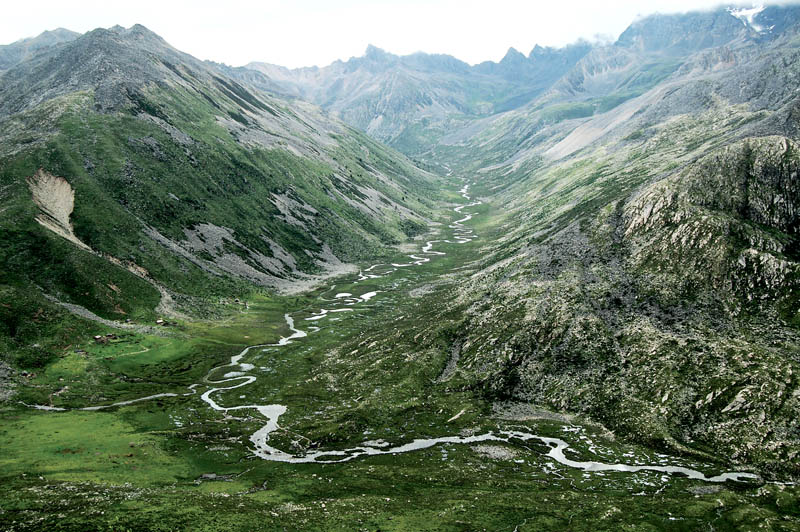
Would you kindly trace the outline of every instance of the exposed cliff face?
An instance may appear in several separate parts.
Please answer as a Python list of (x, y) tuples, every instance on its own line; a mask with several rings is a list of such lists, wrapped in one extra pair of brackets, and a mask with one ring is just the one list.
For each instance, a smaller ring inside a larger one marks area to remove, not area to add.
[(34, 201), (41, 211), (36, 217), (36, 221), (46, 228), (63, 237), (82, 248), (89, 249), (85, 244), (78, 239), (74, 232), (70, 218), (74, 208), (74, 191), (71, 186), (64, 178), (55, 176), (40, 169), (27, 180)]
[(796, 236), (798, 229), (798, 207), (800, 203), (800, 190), (798, 158), (800, 154), (796, 143), (788, 139), (779, 137), (763, 139), (753, 138), (727, 147), (702, 159), (688, 177), (685, 194), (703, 207), (741, 217), (745, 221), (769, 227)]
[(689, 52), (694, 52), (707, 48), (712, 48), (727, 44), (737, 39), (743, 39), (755, 31), (728, 10), (720, 9), (719, 10), (681, 15), (652, 15), (631, 25), (619, 38), (617, 45), (643, 52), (653, 52), (670, 55), (684, 55)]
[(750, 139), (722, 149), (700, 160), (683, 174), (657, 183), (645, 189), (624, 207), (624, 235), (633, 248), (631, 260), (636, 269), (648, 273), (658, 290), (676, 290), (675, 282), (695, 297), (698, 293), (729, 301), (736, 309), (747, 302), (760, 302), (769, 306), (794, 298), (798, 276), (798, 218), (796, 209), (800, 203), (800, 191), (797, 178), (800, 165), (796, 143), (785, 138)]

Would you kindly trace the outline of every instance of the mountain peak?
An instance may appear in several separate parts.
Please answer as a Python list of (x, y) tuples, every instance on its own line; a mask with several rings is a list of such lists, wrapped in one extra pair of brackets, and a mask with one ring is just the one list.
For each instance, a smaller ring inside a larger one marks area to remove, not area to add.
[(74, 38), (80, 35), (79, 33), (70, 30), (62, 27), (60, 27), (53, 30), (47, 30), (38, 36), (39, 39), (45, 36), (49, 36), (61, 38)]
[(116, 25), (106, 30), (122, 37), (134, 38), (140, 40), (144, 40), (156, 42), (162, 44), (166, 43), (160, 36), (143, 25), (138, 23), (133, 25), (129, 28), (125, 28), (119, 25)]
[(501, 62), (505, 63), (514, 61), (515, 62), (523, 61), (526, 59), (525, 55), (520, 52), (513, 47), (510, 47), (505, 55), (501, 61)]
[(57, 28), (57, 29), (45, 31), (35, 37), (25, 38), (11, 44), (0, 46), (0, 71), (5, 70), (31, 57), (35, 54), (50, 47), (69, 42), (79, 38), (80, 34), (64, 28)]
[(683, 54), (707, 48), (721, 46), (746, 36), (750, 29), (746, 22), (749, 12), (742, 15), (745, 19), (735, 16), (729, 9), (720, 8), (715, 10), (675, 14), (653, 14), (638, 20), (629, 26), (618, 39), (615, 45), (647, 52), (658, 52), (664, 54)]
[(557, 53), (557, 49), (550, 47), (543, 47), (538, 44), (536, 44), (529, 54), (528, 59), (535, 60), (549, 56), (551, 56), (555, 53)]
[(369, 44), (366, 49), (364, 56), (368, 58), (383, 58), (391, 54), (384, 50), (372, 44)]
[(364, 55), (359, 58), (354, 58), (345, 63), (347, 69), (357, 69), (362, 67), (375, 72), (382, 71), (394, 64), (399, 57), (371, 44), (367, 48)]
[[(177, 64), (181, 63), (191, 65), (196, 72), (203, 72), (202, 65), (195, 59), (174, 49), (157, 35), (141, 25), (135, 25), (127, 29), (120, 26), (92, 30), (59, 46), (49, 46), (40, 51), (23, 56), (24, 60), (11, 58), (8, 69), (3, 75), (4, 84), (0, 85), (0, 112), (17, 112), (37, 103), (43, 98), (63, 94), (69, 91), (90, 89), (94, 91), (97, 103), (103, 110), (119, 109), (129, 104), (127, 93), (131, 90), (153, 82), (159, 82), (176, 75), (161, 63)], [(4, 54), (0, 53), (0, 70), (3, 70)], [(156, 60), (145, 60), (146, 56)]]
[(81, 35), (65, 28), (60, 27), (53, 30), (46, 30), (34, 37), (24, 38), (8, 45), (0, 45), (0, 47), (5, 47), (18, 45), (35, 46), (39, 47), (46, 46), (75, 39)]

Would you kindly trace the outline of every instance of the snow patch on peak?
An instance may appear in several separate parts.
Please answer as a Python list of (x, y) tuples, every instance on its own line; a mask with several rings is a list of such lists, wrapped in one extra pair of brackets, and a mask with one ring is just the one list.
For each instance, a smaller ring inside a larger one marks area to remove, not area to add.
[(729, 8), (728, 11), (731, 15), (741, 20), (748, 26), (760, 32), (765, 29), (754, 23), (755, 16), (762, 12), (765, 8), (764, 4), (756, 4), (754, 3), (752, 8)]

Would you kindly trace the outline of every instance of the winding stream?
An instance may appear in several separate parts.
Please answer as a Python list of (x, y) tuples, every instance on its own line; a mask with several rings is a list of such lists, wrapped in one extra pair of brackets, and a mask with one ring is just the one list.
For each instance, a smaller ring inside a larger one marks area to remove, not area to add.
[[(298, 328), (291, 314), (284, 315), (291, 334), (279, 339), (277, 343), (250, 346), (231, 358), (230, 362), (213, 368), (203, 380), (210, 388), (199, 396), (211, 408), (225, 414), (239, 411), (256, 410), (267, 422), (250, 437), (255, 455), (265, 460), (290, 463), (340, 463), (367, 456), (407, 453), (432, 447), (439, 444), (468, 444), (486, 442), (536, 441), (549, 447), (546, 456), (563, 465), (589, 472), (613, 471), (628, 472), (649, 471), (683, 475), (693, 479), (709, 482), (756, 480), (758, 476), (750, 473), (732, 472), (709, 477), (699, 471), (685, 467), (664, 465), (634, 465), (572, 460), (563, 453), (571, 446), (563, 439), (540, 436), (523, 430), (500, 430), (472, 436), (451, 436), (417, 439), (404, 444), (393, 446), (384, 442), (365, 442), (361, 445), (343, 450), (316, 450), (300, 456), (287, 453), (268, 444), (270, 435), (279, 429), (278, 419), (288, 410), (286, 406), (278, 404), (254, 404), (231, 406), (220, 405), (213, 397), (220, 392), (245, 387), (255, 382), (257, 377), (247, 373), (257, 368), (242, 361), (251, 351), (288, 345), (307, 336), (307, 332)], [(437, 243), (464, 244), (475, 239), (474, 231), (465, 225), (473, 216), (461, 211), (482, 204), (477, 200), (473, 201), (469, 194), (469, 185), (465, 185), (459, 192), (468, 203), (455, 208), (455, 213), (465, 216), (447, 226), (452, 230), (452, 239), (432, 240), (425, 243), (420, 252), (408, 256), (410, 262), (402, 263), (375, 264), (361, 271), (355, 283), (383, 277), (404, 268), (421, 265), (447, 253), (433, 249)], [(352, 311), (354, 306), (366, 303), (378, 295), (379, 290), (357, 295), (347, 292), (337, 293), (333, 299), (320, 298), (332, 308), (321, 308), (304, 321), (315, 323), (335, 313)], [(164, 393), (103, 406), (86, 407), (80, 410), (98, 410), (127, 405), (158, 398), (175, 397), (180, 394)], [(36, 409), (62, 411), (66, 409), (39, 405), (25, 405)], [(218, 380), (211, 379), (211, 375), (224, 369), (231, 369)], [(199, 384), (193, 384), (186, 395), (194, 395)], [(319, 330), (312, 326), (310, 330)]]

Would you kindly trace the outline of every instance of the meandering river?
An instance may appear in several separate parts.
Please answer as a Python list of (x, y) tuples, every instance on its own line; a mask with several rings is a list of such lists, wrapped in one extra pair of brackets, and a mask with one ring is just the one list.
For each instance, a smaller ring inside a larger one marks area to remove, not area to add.
[[(468, 436), (459, 435), (418, 439), (398, 445), (381, 442), (369, 442), (344, 450), (317, 450), (301, 455), (291, 454), (269, 445), (270, 435), (279, 429), (279, 419), (287, 410), (286, 406), (278, 404), (254, 404), (223, 406), (215, 398), (219, 392), (242, 388), (255, 383), (258, 377), (251, 373), (257, 367), (246, 362), (248, 355), (253, 351), (285, 346), (305, 338), (308, 333), (297, 325), (292, 314), (285, 314), (285, 319), (291, 334), (281, 338), (276, 343), (250, 346), (231, 358), (229, 363), (213, 368), (202, 383), (192, 385), (189, 392), (182, 395), (194, 395), (198, 386), (205, 385), (209, 387), (200, 397), (210, 408), (220, 412), (255, 411), (265, 418), (264, 425), (250, 436), (254, 454), (265, 460), (292, 463), (332, 463), (345, 462), (367, 456), (401, 454), (429, 448), (439, 444), (470, 444), (486, 442), (536, 441), (548, 447), (546, 456), (563, 465), (589, 472), (613, 471), (628, 472), (648, 471), (684, 475), (690, 478), (708, 482), (756, 480), (758, 476), (750, 473), (731, 472), (709, 477), (691, 468), (661, 464), (641, 465), (573, 460), (564, 455), (570, 444), (561, 439), (541, 436), (522, 430), (503, 430)], [(386, 276), (400, 269), (422, 265), (447, 252), (433, 248), (438, 244), (464, 244), (476, 238), (473, 230), (465, 224), (474, 216), (462, 211), (482, 204), (469, 196), (469, 185), (465, 185), (460, 192), (466, 203), (453, 209), (461, 218), (447, 226), (453, 231), (450, 238), (427, 241), (418, 253), (408, 255), (408, 262), (376, 264), (362, 270), (354, 284)], [(337, 293), (332, 300), (321, 298), (327, 305), (303, 320), (316, 323), (335, 313), (346, 312), (379, 296), (380, 291), (368, 291), (358, 295), (348, 292)], [(179, 396), (175, 393), (163, 393), (142, 398), (105, 405), (86, 407), (82, 409), (91, 411), (129, 405), (153, 399)], [(37, 405), (26, 405), (43, 410), (59, 411), (63, 408)], [(214, 380), (211, 376), (226, 369), (223, 378)], [(309, 325), (309, 330), (319, 330), (315, 325)]]

